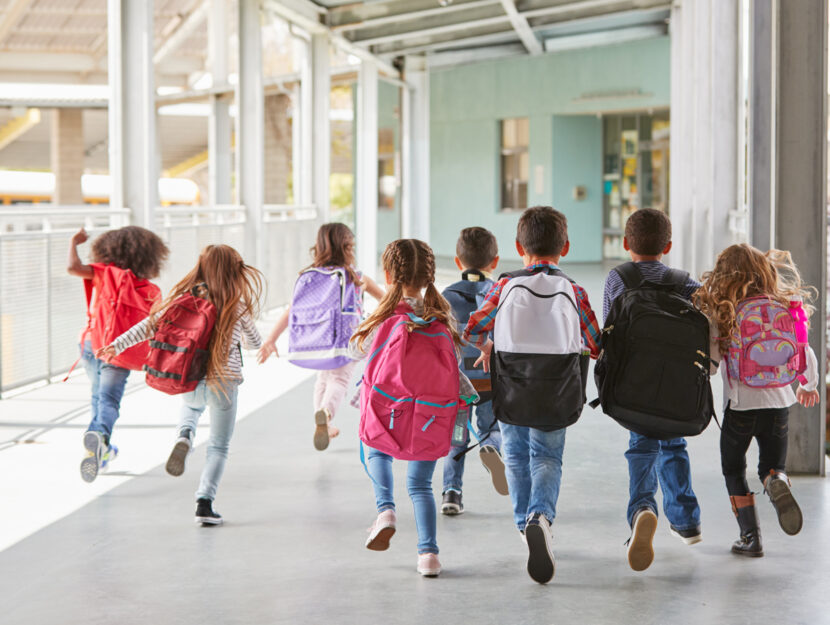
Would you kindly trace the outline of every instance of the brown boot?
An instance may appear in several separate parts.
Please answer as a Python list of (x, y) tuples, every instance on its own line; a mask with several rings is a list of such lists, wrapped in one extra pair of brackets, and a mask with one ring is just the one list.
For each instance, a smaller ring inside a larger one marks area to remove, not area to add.
[(776, 511), (780, 525), (783, 531), (789, 535), (797, 535), (802, 527), (803, 519), (801, 511), (790, 489), (790, 483), (787, 475), (783, 472), (772, 470), (764, 481), (764, 488), (770, 499)]
[(732, 544), (731, 551), (736, 554), (749, 557), (763, 557), (763, 552), (759, 524), (753, 494), (749, 493), (741, 496), (730, 496), (733, 511), (738, 522), (741, 534), (739, 540)]

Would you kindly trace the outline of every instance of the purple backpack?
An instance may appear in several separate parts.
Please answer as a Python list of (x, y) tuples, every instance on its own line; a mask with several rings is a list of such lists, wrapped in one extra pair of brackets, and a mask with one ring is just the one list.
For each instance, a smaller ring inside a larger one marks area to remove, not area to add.
[(349, 340), (361, 320), (362, 311), (359, 288), (350, 279), (345, 269), (341, 267), (331, 267), (317, 268), (313, 267), (303, 271), (295, 284), (289, 322), (289, 348), (287, 358), (291, 363), (304, 368), (321, 370), (339, 368), (350, 362), (348, 347)]

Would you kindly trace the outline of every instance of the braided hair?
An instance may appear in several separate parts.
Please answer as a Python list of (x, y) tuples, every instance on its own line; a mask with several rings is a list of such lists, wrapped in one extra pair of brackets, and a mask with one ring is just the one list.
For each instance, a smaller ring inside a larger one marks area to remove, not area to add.
[[(360, 325), (352, 337), (352, 341), (356, 341), (358, 348), (362, 350), (366, 340), (378, 326), (393, 315), (397, 306), (404, 296), (404, 288), (420, 290), (424, 289), (424, 307), (423, 318), (427, 320), (433, 319), (446, 325), (454, 342), (459, 347), (462, 343), (452, 316), (451, 306), (435, 288), (435, 258), (432, 250), (425, 242), (415, 239), (400, 239), (387, 244), (382, 257), (382, 267), (389, 275), (391, 287), (380, 302), (377, 309)], [(407, 325), (410, 332), (418, 325), (410, 321)]]

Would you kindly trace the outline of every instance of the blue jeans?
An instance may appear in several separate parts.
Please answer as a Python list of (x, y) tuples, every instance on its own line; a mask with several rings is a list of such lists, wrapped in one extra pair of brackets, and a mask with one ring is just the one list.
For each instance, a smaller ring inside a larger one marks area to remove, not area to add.
[(91, 384), (91, 411), (92, 419), (87, 430), (100, 432), (108, 443), (113, 427), (119, 416), (120, 404), (130, 370), (112, 365), (96, 358), (89, 340), (82, 345), (81, 359)]
[(502, 452), (514, 515), (514, 522), (519, 530), (524, 530), (527, 518), (534, 513), (542, 513), (550, 522), (554, 521), (562, 474), (562, 461), (565, 442), (565, 428), (548, 432), (529, 427), (506, 424), (500, 423), (502, 439)]
[(199, 487), (196, 493), (196, 498), (205, 498), (214, 501), (218, 484), (222, 477), (228, 456), (229, 444), (233, 433), (237, 409), (238, 381), (227, 381), (223, 393), (209, 386), (202, 379), (194, 391), (183, 394), (184, 403), (181, 413), (179, 428), (189, 428), (194, 435), (199, 419), (206, 407), (210, 406), (210, 437), (206, 455), (206, 463), (201, 476)]
[[(469, 431), (464, 444), (460, 446), (453, 446), (444, 461), (443, 472), (443, 492), (451, 489), (462, 492), (463, 476), (466, 454), (455, 460), (454, 456), (466, 449), (469, 438)], [(492, 401), (475, 406), (476, 424), (480, 438), (484, 438), (489, 431), (489, 436), (483, 441), (482, 445), (490, 445), (501, 451), (501, 435), (498, 422), (493, 414)]]
[(630, 495), (627, 516), (630, 526), (638, 509), (649, 508), (657, 515), (657, 507), (655, 496), (659, 484), (663, 494), (663, 506), (665, 514), (671, 525), (680, 530), (695, 529), (700, 523), (700, 510), (697, 499), (692, 489), (690, 464), (685, 438), (680, 438), (664, 441), (643, 436), (630, 431), (629, 449), (625, 453), (629, 468), (629, 485)]
[[(432, 486), (432, 477), (437, 461), (409, 461), (407, 469), (407, 488), (413, 504), (418, 540), (418, 553), (438, 553), (436, 507)], [(395, 507), (393, 489), (392, 457), (374, 449), (370, 449), (368, 454), (367, 469), (372, 479), (378, 513)]]

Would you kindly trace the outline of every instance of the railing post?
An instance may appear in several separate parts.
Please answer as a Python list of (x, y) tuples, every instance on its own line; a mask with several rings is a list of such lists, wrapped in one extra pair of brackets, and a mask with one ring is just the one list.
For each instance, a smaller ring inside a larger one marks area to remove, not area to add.
[(52, 235), (48, 232), (46, 236), (45, 256), (46, 292), (47, 301), (46, 312), (46, 329), (47, 347), (46, 352), (47, 356), (46, 367), (47, 373), (46, 377), (47, 383), (51, 383), (52, 371), (52, 300), (51, 275), (51, 247)]

